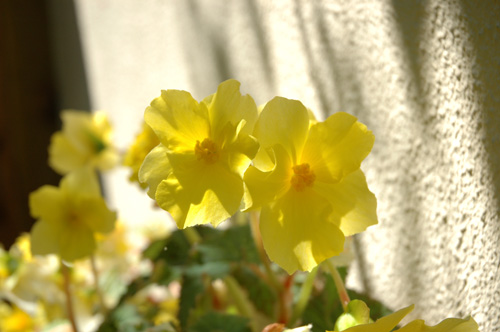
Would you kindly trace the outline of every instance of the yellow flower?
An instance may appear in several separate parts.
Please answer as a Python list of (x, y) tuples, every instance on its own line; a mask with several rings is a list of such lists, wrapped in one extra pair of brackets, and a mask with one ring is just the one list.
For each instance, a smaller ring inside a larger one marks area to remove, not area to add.
[[(447, 318), (437, 325), (432, 327), (425, 325), (423, 320), (416, 320), (397, 330), (399, 332), (478, 332), (478, 326), (472, 317), (467, 319)], [(402, 309), (387, 316), (383, 317), (372, 323), (357, 325), (340, 331), (349, 332), (391, 332), (405, 316), (413, 310), (414, 306), (412, 305)]]
[(113, 230), (116, 214), (108, 209), (104, 200), (101, 195), (98, 181), (94, 171), (87, 168), (82, 168), (65, 176), (61, 181), (59, 187), (45, 185), (30, 194), (29, 201), (31, 215), (38, 220), (32, 228), (31, 249), (34, 255), (43, 255), (53, 253), (57, 254), (64, 260), (71, 261), (87, 256), (93, 253), (96, 246), (94, 232), (107, 233)]
[(376, 199), (368, 189), (363, 172), (359, 168), (361, 162), (370, 152), (374, 142), (374, 135), (353, 116), (345, 113), (337, 113), (329, 117), (326, 121), (310, 124), (310, 117), (307, 109), (298, 101), (277, 97), (266, 104), (255, 126), (254, 136), (258, 139), (261, 147), (254, 161), (254, 166), (250, 166), (244, 176), (247, 191), (245, 197), (245, 210), (261, 208), (260, 227), (264, 246), (270, 258), (290, 273), (298, 270), (311, 270), (322, 261), (343, 251), (344, 237), (363, 231), (369, 226), (377, 223), (376, 208)]
[(34, 323), (32, 318), (26, 313), (20, 309), (16, 306), (11, 307), (4, 303), (0, 301), (0, 331), (5, 332), (28, 332), (34, 330)]
[(258, 144), (251, 135), (257, 116), (257, 108), (252, 98), (248, 95), (242, 96), (239, 90), (240, 83), (234, 80), (229, 80), (220, 84), (216, 93), (198, 103), (188, 92), (175, 90), (162, 91), (161, 96), (153, 100), (145, 112), (145, 121), (155, 132), (161, 143), (147, 155), (139, 172), (139, 180), (149, 184), (149, 196), (155, 199), (159, 206), (171, 214), (180, 229), (199, 224), (212, 223), (215, 227), (238, 210), (244, 190), (242, 176), (258, 150)]
[(93, 114), (82, 111), (67, 110), (62, 112), (61, 117), (63, 124), (62, 130), (53, 134), (49, 148), (49, 165), (57, 172), (63, 175), (67, 173), (83, 166), (87, 166), (94, 167), (100, 170), (106, 170), (111, 168), (118, 162), (118, 154), (111, 142), (111, 138), (112, 130), (106, 115), (102, 112), (98, 112)]
[[(160, 142), (158, 138), (152, 129), (145, 123), (143, 122), (142, 131), (136, 138), (133, 144), (131, 145), (124, 158), (123, 164), (130, 167), (132, 169), (132, 173), (129, 179), (131, 181), (139, 182), (138, 177), (138, 173), (141, 166), (146, 156), (153, 148), (157, 146)], [(141, 182), (140, 185), (144, 190), (147, 186), (147, 184)]]

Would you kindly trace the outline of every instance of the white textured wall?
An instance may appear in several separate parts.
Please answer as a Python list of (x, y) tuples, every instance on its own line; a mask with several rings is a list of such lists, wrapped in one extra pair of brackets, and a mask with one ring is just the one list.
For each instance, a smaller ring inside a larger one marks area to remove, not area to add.
[[(143, 1), (127, 0), (76, 0), (92, 105), (112, 112), (120, 147), (126, 147), (139, 125), (143, 110), (162, 88), (186, 89), (199, 99), (214, 91), (222, 80), (232, 77), (241, 81), (243, 90), (253, 95), (259, 104), (277, 95), (300, 100), (321, 115), (343, 110), (358, 116), (376, 135), (375, 147), (363, 166), (371, 188), (378, 197), (380, 224), (357, 239), (359, 262), (352, 270), (350, 285), (366, 291), (395, 309), (415, 302), (413, 317), (419, 316), (434, 324), (447, 316), (463, 317), (471, 313), (484, 331), (500, 331), (500, 217), (500, 6), (498, 2), (466, 0), (460, 1), (380, 1), (298, 1), (236, 0), (232, 1), (170, 0)], [(139, 218), (136, 207), (148, 204), (140, 194), (120, 186), (127, 173), (119, 172), (108, 178), (108, 183), (115, 186), (111, 197), (127, 217)]]

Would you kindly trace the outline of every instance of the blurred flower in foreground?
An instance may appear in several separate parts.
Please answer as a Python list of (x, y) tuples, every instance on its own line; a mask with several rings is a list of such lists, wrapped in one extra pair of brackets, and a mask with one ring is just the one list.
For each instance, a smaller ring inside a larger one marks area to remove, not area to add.
[(61, 116), (62, 122), (62, 130), (53, 134), (49, 148), (49, 165), (57, 172), (63, 175), (69, 172), (84, 166), (94, 167), (100, 170), (106, 170), (115, 166), (118, 160), (118, 154), (111, 142), (112, 129), (106, 115), (102, 112), (90, 113), (82, 111), (67, 110), (62, 112)]
[(83, 168), (66, 175), (61, 181), (59, 187), (46, 185), (31, 193), (29, 199), (30, 210), (33, 217), (38, 219), (32, 229), (31, 249), (33, 254), (43, 255), (53, 253), (57, 254), (64, 260), (71, 261), (91, 255), (94, 251), (96, 246), (95, 233), (107, 233), (113, 230), (116, 217), (116, 213), (109, 210), (101, 195), (98, 181), (95, 172), (87, 168)]
[(216, 92), (199, 103), (187, 92), (175, 90), (162, 91), (161, 96), (153, 100), (145, 112), (145, 121), (155, 132), (161, 143), (147, 155), (139, 172), (139, 180), (149, 185), (148, 195), (156, 200), (159, 206), (171, 214), (180, 229), (199, 224), (211, 223), (215, 226), (231, 216), (238, 210), (244, 190), (242, 176), (258, 149), (258, 142), (250, 135), (257, 117), (257, 108), (251, 96), (241, 96), (239, 89), (240, 83), (234, 80), (229, 80), (220, 84)]
[[(413, 310), (414, 306), (412, 305), (379, 319), (375, 322), (369, 322), (369, 310), (363, 302), (358, 300), (354, 300), (355, 305), (348, 307), (348, 312), (343, 314), (336, 323), (335, 331), (356, 332), (391, 332), (405, 316)], [(448, 318), (437, 325), (432, 327), (425, 325), (424, 320), (416, 320), (395, 331), (404, 332), (478, 332), (478, 326), (473, 318), (464, 319)]]
[(146, 189), (147, 185), (146, 183), (140, 183), (138, 179), (138, 173), (141, 166), (146, 156), (153, 148), (157, 146), (160, 142), (158, 138), (150, 126), (143, 122), (141, 133), (137, 135), (136, 139), (130, 147), (126, 154), (124, 158), (123, 165), (128, 166), (132, 169), (132, 173), (129, 179), (131, 181), (138, 182), (143, 189)]
[(364, 175), (360, 168), (361, 163), (371, 150), (374, 142), (374, 135), (353, 116), (345, 113), (337, 113), (329, 117), (326, 121), (310, 124), (310, 117), (306, 108), (298, 101), (277, 97), (266, 104), (255, 126), (254, 135), (259, 141), (261, 148), (254, 161), (254, 166), (250, 166), (244, 176), (247, 192), (245, 196), (245, 210), (262, 208), (260, 220), (260, 228), (265, 249), (271, 259), (290, 273), (299, 270), (310, 270), (326, 259), (342, 252), (344, 243), (344, 237), (363, 231), (369, 226), (377, 223), (375, 196), (368, 189)]

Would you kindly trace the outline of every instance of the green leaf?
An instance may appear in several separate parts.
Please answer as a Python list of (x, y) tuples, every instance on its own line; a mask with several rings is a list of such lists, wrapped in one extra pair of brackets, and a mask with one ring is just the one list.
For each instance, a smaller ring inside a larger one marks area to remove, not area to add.
[(232, 227), (216, 234), (211, 234), (212, 236), (199, 244), (198, 249), (201, 254), (201, 258), (203, 262), (216, 262), (220, 261), (231, 262), (239, 262), (243, 261), (253, 263), (259, 263), (259, 256), (252, 237), (249, 225), (247, 225)]
[(188, 322), (191, 310), (195, 309), (197, 302), (197, 297), (203, 293), (205, 289), (202, 278), (198, 276), (192, 277), (187, 275), (183, 275), (181, 293), (179, 303), (179, 310), (178, 317), (180, 324), (181, 328), (184, 330)]
[(277, 298), (275, 293), (267, 283), (266, 283), (260, 278), (250, 269), (244, 266), (239, 266), (233, 273), (234, 277), (243, 288), (248, 292), (248, 296), (250, 300), (254, 305), (255, 308), (270, 317), (274, 317), (275, 305)]
[(188, 332), (250, 332), (249, 319), (239, 316), (225, 314), (214, 312), (209, 312), (198, 319), (192, 326), (188, 328)]

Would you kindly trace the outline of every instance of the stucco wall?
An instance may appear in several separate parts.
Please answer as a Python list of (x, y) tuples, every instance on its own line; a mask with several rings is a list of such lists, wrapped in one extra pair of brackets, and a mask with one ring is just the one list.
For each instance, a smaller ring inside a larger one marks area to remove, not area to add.
[[(500, 331), (500, 216), (500, 4), (494, 1), (398, 1), (298, 1), (237, 0), (231, 1), (190, 1), (76, 0), (92, 107), (111, 111), (119, 144), (123, 149), (131, 141), (145, 107), (163, 88), (186, 89), (199, 99), (213, 92), (222, 80), (232, 77), (241, 81), (243, 90), (252, 94), (259, 104), (277, 95), (298, 99), (322, 116), (341, 110), (354, 114), (376, 134), (375, 147), (363, 166), (370, 187), (378, 197), (380, 224), (356, 239), (359, 260), (352, 269), (349, 282), (351, 286), (368, 292), (394, 309), (415, 302), (413, 317), (419, 316), (434, 324), (447, 316), (463, 317), (472, 313), (482, 331)], [(120, 171), (107, 177), (112, 199), (126, 218), (139, 219), (138, 207), (150, 204), (144, 196), (122, 184), (126, 174)]]

